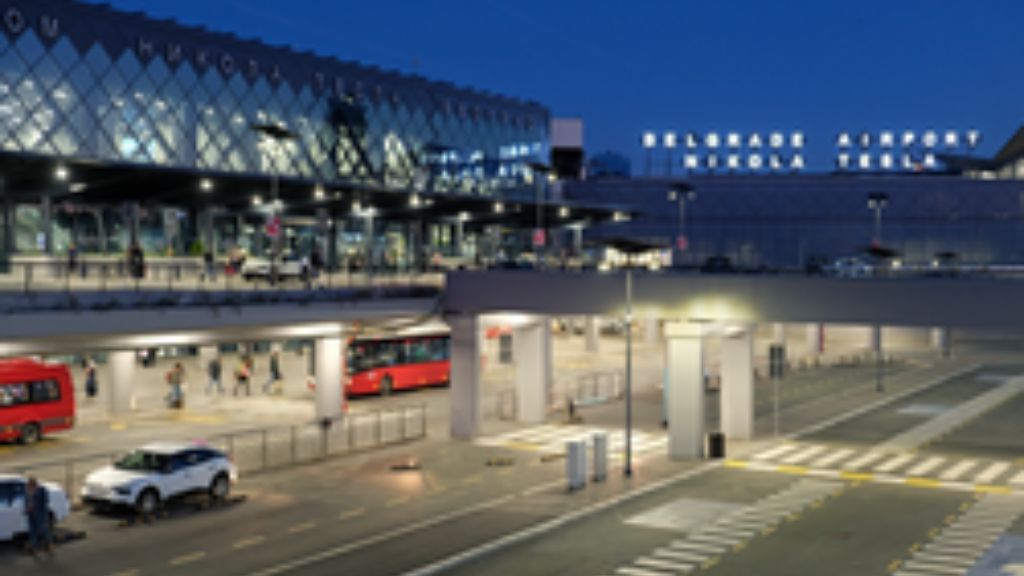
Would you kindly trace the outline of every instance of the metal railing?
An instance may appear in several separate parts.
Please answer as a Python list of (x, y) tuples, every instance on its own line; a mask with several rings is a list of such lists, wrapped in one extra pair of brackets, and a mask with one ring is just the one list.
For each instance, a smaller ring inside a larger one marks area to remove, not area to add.
[[(347, 414), (337, 419), (289, 426), (250, 429), (216, 435), (195, 441), (200, 444), (216, 448), (229, 455), (241, 476), (321, 461), (337, 456), (399, 444), (424, 438), (427, 432), (427, 405), (414, 405)], [(80, 490), (87, 474), (96, 469), (110, 464), (126, 452), (122, 450), (101, 452), (22, 466), (13, 466), (13, 472), (50, 481), (60, 481), (73, 503), (80, 501)]]

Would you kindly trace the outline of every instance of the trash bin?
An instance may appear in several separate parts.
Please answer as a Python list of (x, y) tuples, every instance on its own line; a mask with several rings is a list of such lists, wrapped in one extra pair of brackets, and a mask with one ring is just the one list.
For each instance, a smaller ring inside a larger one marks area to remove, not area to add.
[(707, 434), (707, 452), (708, 458), (715, 459), (725, 458), (725, 438), (724, 433), (717, 432)]

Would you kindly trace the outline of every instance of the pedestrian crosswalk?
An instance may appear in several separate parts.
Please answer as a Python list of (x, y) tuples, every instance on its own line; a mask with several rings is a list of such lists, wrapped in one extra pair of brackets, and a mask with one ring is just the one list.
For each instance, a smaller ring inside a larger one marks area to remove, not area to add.
[(784, 489), (747, 506), (729, 512), (678, 539), (673, 540), (649, 553), (638, 557), (627, 565), (618, 567), (613, 573), (617, 576), (665, 576), (669, 574), (686, 574), (710, 567), (724, 554), (731, 550), (739, 548), (760, 535), (769, 533), (778, 525), (807, 508), (835, 495), (843, 489), (843, 483), (814, 479), (802, 479)]
[(970, 459), (963, 459), (933, 454), (905, 453), (893, 453), (876, 450), (859, 451), (854, 448), (792, 442), (774, 446), (753, 455), (749, 461), (738, 463), (754, 469), (784, 468), (788, 471), (795, 469), (811, 471), (835, 471), (837, 476), (852, 474), (893, 478), (925, 479), (937, 481), (933, 485), (944, 483), (954, 483), (962, 486), (999, 486), (1024, 490), (1024, 468), (1011, 461)]
[[(476, 444), (484, 446), (498, 447), (552, 454), (564, 453), (567, 442), (583, 440), (590, 441), (595, 434), (608, 434), (610, 455), (614, 458), (624, 450), (624, 431), (620, 428), (616, 429), (588, 426), (546, 424), (521, 429), (493, 436), (482, 437), (476, 440)], [(632, 434), (632, 449), (634, 453), (640, 454), (666, 450), (668, 440), (665, 434), (640, 431), (634, 430)]]
[(934, 540), (915, 550), (911, 556), (896, 569), (892, 576), (922, 576), (934, 574), (966, 576), (978, 560), (1024, 511), (1024, 497), (1018, 496), (989, 494), (963, 508), (963, 513), (936, 535)]

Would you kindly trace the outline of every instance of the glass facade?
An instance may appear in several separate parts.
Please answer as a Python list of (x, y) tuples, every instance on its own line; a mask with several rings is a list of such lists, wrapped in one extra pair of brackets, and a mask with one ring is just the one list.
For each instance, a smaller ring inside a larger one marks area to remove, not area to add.
[[(200, 172), (293, 177), (332, 186), (358, 185), (384, 189), (404, 189), (491, 196), (527, 185), (528, 164), (547, 157), (548, 112), (541, 106), (422, 79), (240, 41), (224, 34), (197, 34), (196, 30), (69, 1), (48, 0), (22, 8), (20, 26), (7, 15), (0, 38), (0, 149), (7, 152), (195, 170)], [(204, 41), (219, 48), (207, 55), (169, 40), (161, 44), (140, 38), (136, 46), (124, 37), (136, 33), (122, 30), (103, 36), (134, 18), (156, 38), (172, 38), (180, 30), (184, 42)], [(289, 141), (262, 140), (251, 127), (255, 124), (280, 124), (296, 135)], [(245, 49), (256, 50), (260, 64), (246, 55)], [(318, 67), (330, 75), (326, 84)]]

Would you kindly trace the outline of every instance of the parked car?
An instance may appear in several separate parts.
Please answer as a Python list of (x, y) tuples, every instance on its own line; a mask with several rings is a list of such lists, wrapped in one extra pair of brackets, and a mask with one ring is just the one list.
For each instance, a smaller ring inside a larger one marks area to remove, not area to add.
[[(28, 532), (27, 521), (24, 512), (24, 503), (26, 492), (27, 478), (19, 475), (0, 474), (0, 541), (10, 540)], [(40, 486), (48, 491), (49, 500), (51, 529), (67, 518), (70, 513), (70, 503), (66, 493), (59, 485), (53, 483), (41, 482)]]
[(81, 492), (83, 502), (94, 507), (128, 507), (146, 515), (154, 513), (167, 501), (184, 495), (206, 492), (214, 499), (223, 500), (228, 497), (233, 482), (237, 481), (237, 470), (226, 455), (209, 447), (184, 443), (157, 443), (146, 445), (127, 454), (112, 464), (90, 473), (86, 478)]
[(828, 271), (830, 275), (841, 278), (858, 278), (869, 277), (873, 275), (873, 267), (862, 259), (855, 257), (846, 257), (838, 259), (829, 266)]
[[(277, 260), (277, 279), (300, 279), (305, 278), (308, 272), (308, 268), (301, 258), (293, 255), (285, 255)], [(271, 280), (271, 260), (257, 257), (251, 257), (245, 259), (241, 269), (241, 274), (244, 279), (249, 281), (259, 279)]]

